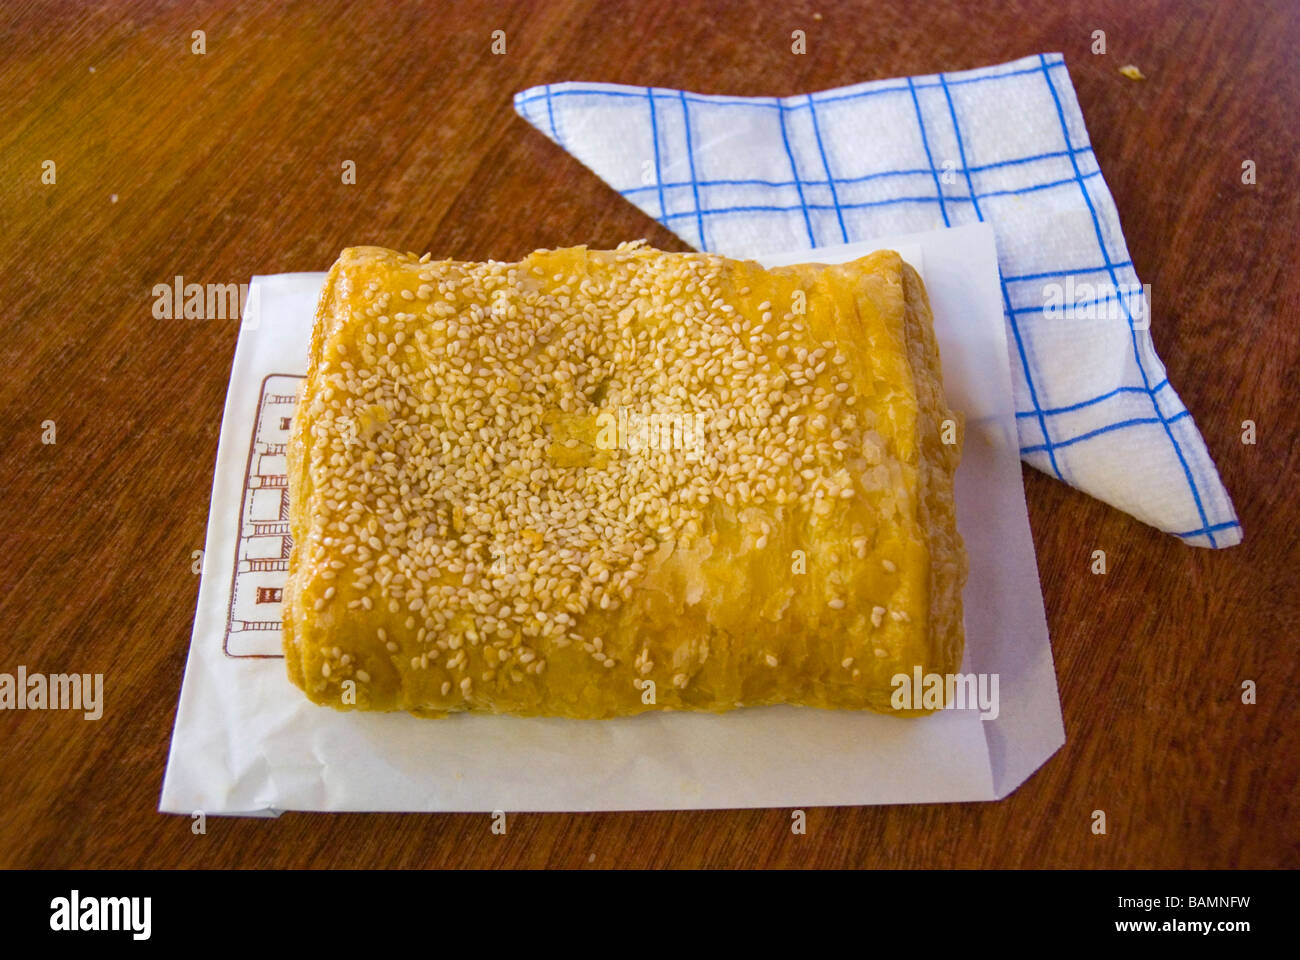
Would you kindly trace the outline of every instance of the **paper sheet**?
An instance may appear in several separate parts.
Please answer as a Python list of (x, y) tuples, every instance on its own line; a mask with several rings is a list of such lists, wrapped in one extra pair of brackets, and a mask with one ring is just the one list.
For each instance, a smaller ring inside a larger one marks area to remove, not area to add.
[(278, 585), (283, 583), (288, 541), (282, 454), (296, 386), (304, 371), (315, 305), (324, 274), (292, 274), (253, 278), (236, 351), (222, 424), (196, 618), (160, 804), (162, 812), (273, 815), (283, 810), (521, 812), (877, 804), (999, 799), (1012, 791), (1064, 742), (1064, 732), (1021, 477), (993, 235), (984, 223), (960, 228), (765, 259), (763, 263), (842, 262), (875, 249), (894, 248), (922, 272), (931, 298), (949, 402), (967, 417), (966, 443), (956, 481), (958, 525), (970, 556), (971, 574), (964, 593), (967, 647), (964, 671), (999, 674), (998, 719), (983, 721), (975, 710), (947, 710), (919, 719), (791, 707), (759, 707), (719, 715), (663, 713), (600, 721), (460, 715), (432, 721), (403, 714), (342, 713), (311, 704), (288, 680), (280, 651)]

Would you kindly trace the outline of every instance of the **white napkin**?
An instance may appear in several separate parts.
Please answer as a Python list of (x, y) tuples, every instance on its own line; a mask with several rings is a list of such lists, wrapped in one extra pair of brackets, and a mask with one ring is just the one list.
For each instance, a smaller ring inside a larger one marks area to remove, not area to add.
[[(165, 812), (268, 815), (284, 810), (497, 811), (672, 809), (997, 800), (1011, 792), (1063, 744), (1065, 736), (1015, 441), (1010, 378), (991, 230), (980, 224), (882, 240), (920, 270), (930, 291), (937, 337), (945, 360), (945, 393), (968, 417), (962, 462), (955, 479), (958, 526), (971, 560), (963, 604), (966, 644), (963, 672), (998, 678), (997, 714), (957, 709), (908, 720), (865, 712), (763, 706), (716, 715), (680, 711), (594, 721), (461, 714), (435, 721), (401, 714), (339, 712), (312, 704), (289, 683), (281, 653), (281, 593), (288, 570), (284, 446), (305, 364), (323, 273), (253, 277), (237, 345), (221, 429), (194, 628), (159, 809)], [(868, 251), (840, 247), (821, 251), (829, 262), (846, 262)], [(798, 254), (764, 260), (794, 263)]]
[(1241, 542), (1242, 528), (1198, 430), (1167, 378), (1148, 332), (1148, 307), (1125, 243), (1114, 202), (1100, 172), (1062, 55), (1045, 54), (978, 70), (879, 81), (786, 98), (744, 98), (607, 84), (569, 82), (528, 89), (515, 95), (516, 111), (649, 215), (696, 248), (745, 258), (988, 220), (996, 232), (1021, 459), (1193, 546), (1226, 547)]

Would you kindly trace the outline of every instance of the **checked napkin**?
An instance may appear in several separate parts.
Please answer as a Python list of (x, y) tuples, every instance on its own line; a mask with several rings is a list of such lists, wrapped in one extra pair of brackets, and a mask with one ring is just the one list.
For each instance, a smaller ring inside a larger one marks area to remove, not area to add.
[(742, 258), (987, 221), (996, 232), (1022, 460), (1194, 546), (1225, 547), (1241, 542), (1242, 529), (1200, 433), (1166, 376), (1150, 338), (1148, 304), (1126, 246), (1114, 201), (1102, 177), (1062, 54), (1044, 54), (977, 70), (878, 81), (784, 98), (715, 96), (670, 89), (574, 82), (535, 87), (514, 95), (516, 112), (628, 199), (696, 249)]

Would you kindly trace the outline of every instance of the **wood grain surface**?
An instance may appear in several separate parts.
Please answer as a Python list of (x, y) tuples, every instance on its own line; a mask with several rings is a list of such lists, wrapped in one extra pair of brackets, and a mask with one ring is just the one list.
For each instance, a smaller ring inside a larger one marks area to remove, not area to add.
[[(68, 712), (0, 712), (0, 866), (439, 866), (618, 867), (651, 866), (1215, 867), (1300, 865), (1297, 573), (1300, 253), (1299, 6), (1282, 2), (957, 2), (579, 3), (7, 3), (0, 10), (0, 618), (0, 670), (104, 672), (107, 710), (95, 723)], [(643, 238), (667, 250), (686, 249), (513, 113), (511, 94), (533, 84), (581, 78), (741, 95), (791, 94), (884, 77), (969, 68), (1058, 49), (1064, 53), (1139, 274), (1154, 289), (1156, 345), (1221, 470), (1245, 528), (1245, 544), (1223, 552), (1193, 549), (1026, 467), (1025, 482), (1067, 730), (1066, 746), (1003, 803), (810, 810), (807, 836), (791, 835), (789, 810), (514, 816), (504, 837), (482, 815), (285, 815), (275, 821), (209, 819), (206, 836), (156, 809), (199, 587), (190, 554), (203, 546), (214, 460), (237, 322), (154, 319), (152, 287), (179, 274), (201, 283), (245, 282), (252, 274), (326, 269), (343, 246), (368, 243), (470, 259), (515, 259), (536, 248)], [(1107, 576), (1089, 573), (1090, 552), (1101, 547), (1111, 558)], [(807, 30), (808, 55), (791, 55), (791, 30)], [(507, 31), (508, 55), (490, 55), (491, 31)], [(1090, 833), (1092, 810), (1107, 811), (1108, 835)], [(1258, 704), (1239, 703), (1244, 679), (1258, 682)], [(340, 163), (357, 160), (357, 185), (341, 184)], [(1090, 53), (1093, 30), (1107, 31), (1108, 55)], [(1242, 160), (1257, 162), (1258, 184), (1241, 184)], [(207, 54), (191, 54), (191, 31), (206, 30)], [(1240, 442), (1244, 419), (1258, 424), (1258, 444)], [(1117, 70), (1134, 62), (1149, 79), (1134, 83)], [(44, 420), (56, 421), (57, 444), (40, 442)], [(43, 161), (56, 161), (57, 184), (41, 183)]]

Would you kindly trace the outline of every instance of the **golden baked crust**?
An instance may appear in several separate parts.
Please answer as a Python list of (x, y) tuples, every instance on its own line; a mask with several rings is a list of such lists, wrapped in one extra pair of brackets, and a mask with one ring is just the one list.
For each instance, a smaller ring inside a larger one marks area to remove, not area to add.
[(315, 702), (345, 709), (408, 710), (430, 716), (462, 710), (596, 718), (660, 709), (724, 710), (747, 705), (786, 703), (889, 712), (894, 674), (957, 672), (962, 654), (961, 590), (967, 567), (954, 516), (952, 480), (959, 456), (946, 404), (928, 302), (919, 276), (889, 250), (839, 266), (801, 265), (772, 269), (706, 254), (670, 254), (627, 243), (613, 251), (539, 250), (518, 264), (435, 262), (378, 248), (348, 248), (333, 266), (320, 299), (308, 367), (288, 449), (293, 548), (284, 600), (284, 645), (290, 678)]

